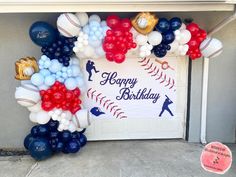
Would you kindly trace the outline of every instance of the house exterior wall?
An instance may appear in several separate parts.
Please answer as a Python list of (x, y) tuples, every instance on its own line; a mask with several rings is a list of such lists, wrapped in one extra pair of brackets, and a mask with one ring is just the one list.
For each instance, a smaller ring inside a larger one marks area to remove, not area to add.
[[(0, 107), (0, 148), (23, 148), (23, 140), (25, 136), (29, 131), (32, 126), (28, 118), (28, 111), (24, 108), (17, 104), (14, 98), (15, 87), (19, 85), (18, 81), (14, 80), (15, 71), (14, 68), (14, 62), (21, 57), (30, 56), (35, 56), (37, 59), (40, 55), (40, 51), (38, 47), (32, 43), (28, 36), (28, 29), (33, 22), (39, 20), (45, 20), (55, 25), (56, 18), (58, 14), (53, 13), (51, 14), (0, 14), (0, 42), (0, 77), (1, 81), (0, 92), (0, 98), (1, 102)], [(218, 38), (224, 43), (224, 51), (222, 55), (210, 61), (209, 86), (207, 117), (207, 141), (217, 140), (225, 142), (235, 142), (236, 108), (235, 110), (236, 94), (233, 89), (236, 88), (236, 71), (234, 68), (236, 64), (235, 40), (236, 36), (236, 22), (233, 22), (214, 36)], [(200, 59), (192, 62), (191, 83), (190, 121), (189, 126), (189, 141), (194, 142), (199, 142), (200, 132), (201, 93), (202, 69), (203, 61)], [(183, 18), (192, 17), (203, 29), (207, 29), (213, 26), (220, 20), (230, 14), (230, 12), (225, 13), (217, 12), (196, 12), (192, 13), (158, 13), (158, 16), (168, 17), (179, 16)]]

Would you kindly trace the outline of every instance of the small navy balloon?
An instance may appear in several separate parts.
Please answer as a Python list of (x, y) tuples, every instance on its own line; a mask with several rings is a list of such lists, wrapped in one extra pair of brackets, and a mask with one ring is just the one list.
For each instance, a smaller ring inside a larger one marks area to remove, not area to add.
[(90, 111), (92, 114), (96, 116), (101, 116), (99, 115), (106, 114), (100, 110), (101, 109), (97, 107), (93, 107)]
[(67, 149), (69, 153), (75, 153), (79, 151), (80, 149), (80, 145), (79, 141), (78, 141), (74, 139), (70, 140), (66, 145), (66, 149)]
[(175, 39), (175, 33), (174, 35), (173, 31), (168, 31), (164, 33), (162, 33), (162, 43), (165, 44), (171, 44)]
[(175, 17), (170, 20), (170, 24), (171, 30), (176, 31), (174, 30), (178, 30), (181, 26), (182, 24), (182, 20), (180, 18), (176, 17)]
[(30, 144), (35, 138), (30, 134), (29, 134), (25, 137), (24, 142), (24, 146), (27, 150), (28, 149)]
[(56, 29), (55, 31), (54, 27), (47, 23), (42, 21), (38, 21), (38, 22), (33, 23), (31, 27), (30, 26), (29, 34), (32, 41), (36, 44), (42, 47), (48, 46), (50, 45), (56, 40), (57, 34)]
[(87, 137), (83, 134), (81, 134), (79, 140), (81, 147), (85, 146), (87, 142)]
[(158, 21), (157, 25), (156, 25), (155, 29), (161, 33), (163, 33), (169, 30), (170, 29), (170, 25), (169, 21), (165, 18), (160, 18)]
[(49, 143), (47, 139), (41, 138), (37, 138), (35, 139), (30, 143), (29, 148), (30, 155), (36, 160), (43, 160), (48, 158), (52, 156), (52, 151)]

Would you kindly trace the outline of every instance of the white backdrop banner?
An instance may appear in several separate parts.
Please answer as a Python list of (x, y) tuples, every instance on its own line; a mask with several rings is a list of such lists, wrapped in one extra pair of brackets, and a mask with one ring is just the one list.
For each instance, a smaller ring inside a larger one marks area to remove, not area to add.
[(87, 87), (86, 95), (84, 95), (84, 104), (96, 118), (102, 118), (130, 119), (147, 118), (174, 118), (175, 114), (176, 104), (175, 106), (176, 98), (176, 58), (172, 60), (168, 59), (162, 60), (152, 56), (147, 58), (135, 58), (131, 57), (126, 59), (122, 64), (117, 64), (113, 62), (110, 62), (105, 59), (90, 60), (90, 59), (82, 61), (82, 68)]

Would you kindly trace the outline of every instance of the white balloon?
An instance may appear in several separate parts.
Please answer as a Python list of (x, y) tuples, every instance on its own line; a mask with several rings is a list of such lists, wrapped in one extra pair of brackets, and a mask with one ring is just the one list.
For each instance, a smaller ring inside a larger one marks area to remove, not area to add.
[(26, 67), (26, 69), (25, 67), (23, 71), (24, 75), (28, 76), (31, 76), (34, 72), (34, 71), (33, 67)]
[(38, 102), (38, 103), (33, 106), (27, 107), (30, 112), (35, 112), (33, 113), (38, 112), (42, 110), (41, 105), (41, 101)]
[(45, 111), (41, 111), (37, 113), (36, 118), (36, 119), (39, 124), (46, 124), (50, 119), (50, 115), (49, 117), (48, 112)]
[(140, 34), (136, 36), (136, 40), (138, 45), (145, 45), (147, 43), (148, 39), (147, 35), (144, 35)]
[(173, 53), (178, 49), (179, 45), (179, 44), (176, 40), (170, 44), (171, 49), (167, 52), (172, 53)]
[(130, 31), (133, 35), (133, 38), (137, 38), (136, 37), (139, 33), (135, 30), (136, 29), (132, 27)]
[(94, 21), (96, 21), (100, 23), (101, 21), (101, 19), (98, 15), (94, 14), (89, 17), (89, 22)]
[(188, 30), (184, 29), (182, 30), (180, 30), (180, 36), (179, 43), (181, 44), (185, 44), (189, 42), (191, 38), (191, 34)]
[(36, 118), (37, 113), (35, 112), (31, 112), (29, 116), (30, 121), (34, 123), (37, 123), (37, 116)]
[(74, 123), (72, 122), (70, 122), (68, 128), (69, 131), (73, 133), (74, 132), (75, 132), (77, 128), (76, 127)]
[(200, 45), (200, 49), (203, 56), (208, 58), (212, 58), (216, 57), (222, 53), (223, 49), (223, 47), (222, 42), (215, 38), (211, 38), (209, 37), (205, 39)]
[(60, 33), (62, 35), (66, 37), (73, 37), (78, 35), (80, 31), (81, 28), (79, 19), (78, 20), (77, 16), (71, 13), (64, 13), (60, 15), (57, 20), (57, 26), (58, 30)]
[(77, 13), (76, 14), (77, 18), (79, 19), (80, 23), (81, 26), (85, 26), (88, 22), (89, 18), (87, 13), (83, 12), (79, 12)]
[(186, 26), (183, 22), (181, 26), (179, 29), (179, 30), (186, 29)]
[(148, 40), (149, 44), (154, 45), (152, 46), (159, 45), (160, 44), (162, 40), (162, 36), (161, 33), (160, 33), (157, 31), (152, 31), (152, 32), (148, 34)]

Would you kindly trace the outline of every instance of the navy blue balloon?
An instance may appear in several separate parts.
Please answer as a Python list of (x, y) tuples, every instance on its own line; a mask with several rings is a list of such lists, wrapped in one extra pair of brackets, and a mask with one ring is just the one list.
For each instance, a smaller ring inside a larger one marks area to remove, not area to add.
[(175, 39), (175, 33), (174, 35), (173, 31), (168, 31), (164, 33), (162, 33), (162, 43), (165, 44), (171, 44)]
[(176, 31), (174, 30), (178, 30), (181, 26), (182, 24), (182, 20), (180, 18), (176, 17), (175, 17), (171, 19), (170, 22), (171, 30)]
[(81, 147), (85, 146), (87, 142), (87, 139), (85, 135), (84, 134), (80, 134), (79, 142), (80, 142)]
[(30, 155), (36, 160), (43, 160), (49, 158), (51, 155), (52, 157), (52, 152), (49, 142), (44, 138), (37, 138), (35, 139), (30, 143), (29, 147)]
[(33, 23), (30, 28), (29, 33), (31, 40), (36, 44), (42, 47), (48, 46), (52, 44), (56, 39), (57, 37), (57, 33), (53, 26), (47, 23), (42, 21), (38, 21), (38, 22)]
[(59, 141), (56, 146), (56, 152), (61, 152), (62, 151), (64, 147), (64, 143), (60, 141)]
[(24, 146), (27, 150), (28, 149), (30, 144), (35, 138), (30, 134), (29, 134), (25, 137), (24, 142)]
[(73, 139), (71, 140), (66, 144), (66, 148), (69, 153), (75, 153), (79, 151), (80, 149), (80, 143), (76, 140)]
[(51, 119), (47, 124), (47, 126), (48, 126), (50, 130), (57, 130), (59, 123), (58, 121), (55, 121)]
[(46, 137), (49, 133), (49, 129), (48, 126), (44, 125), (38, 125), (37, 129), (38, 127), (38, 136), (42, 137)]
[(31, 128), (31, 135), (34, 137), (38, 137), (39, 136), (38, 131), (39, 133), (38, 129), (38, 125), (34, 126)]
[(169, 30), (170, 29), (170, 25), (169, 21), (165, 18), (160, 18), (158, 21), (157, 25), (156, 25), (155, 29), (160, 32), (163, 33)]
[(152, 51), (156, 57), (160, 58), (164, 57), (167, 53), (167, 50), (170, 50), (170, 46), (165, 44), (161, 44), (163, 43), (160, 44), (156, 46), (155, 45)]
[(52, 131), (49, 133), (49, 137), (50, 139), (59, 138), (59, 132), (57, 131)]
[(61, 138), (62, 142), (69, 142), (67, 141), (71, 140), (71, 132), (67, 130), (65, 132), (64, 130), (61, 134)]

